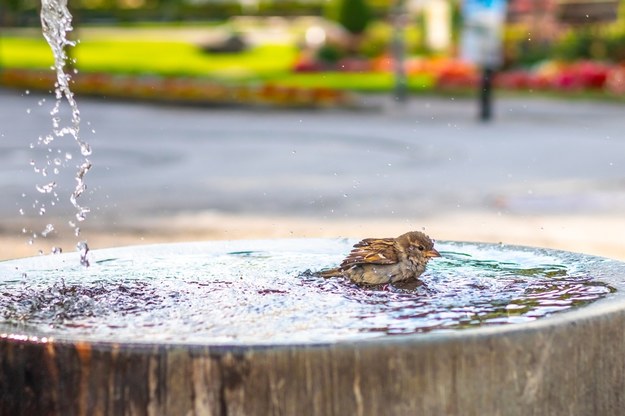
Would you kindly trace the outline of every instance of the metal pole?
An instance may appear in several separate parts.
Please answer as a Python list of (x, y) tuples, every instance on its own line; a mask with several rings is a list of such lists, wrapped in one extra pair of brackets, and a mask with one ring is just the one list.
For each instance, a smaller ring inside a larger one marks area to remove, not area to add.
[(394, 64), (395, 82), (393, 95), (396, 101), (400, 103), (405, 103), (407, 99), (407, 81), (404, 67), (405, 61), (405, 52), (404, 29), (405, 22), (404, 7), (404, 0), (396, 0), (393, 12), (394, 34), (392, 44), (392, 51)]
[(485, 122), (489, 121), (492, 117), (492, 79), (494, 74), (494, 70), (489, 67), (484, 67), (482, 71), (482, 76), (480, 90), (480, 120)]

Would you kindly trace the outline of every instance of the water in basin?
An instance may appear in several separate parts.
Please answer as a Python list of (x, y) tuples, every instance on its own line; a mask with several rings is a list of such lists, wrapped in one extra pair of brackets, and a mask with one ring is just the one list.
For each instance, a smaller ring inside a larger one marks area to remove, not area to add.
[(1, 263), (0, 272), (0, 332), (17, 332), (52, 338), (143, 343), (252, 344), (323, 343), (428, 332), (453, 331), (489, 325), (505, 325), (528, 322), (598, 300), (615, 290), (592, 271), (599, 258), (557, 251), (472, 243), (436, 242), (443, 258), (431, 261), (421, 278), (422, 282), (382, 288), (362, 288), (342, 279), (322, 279), (308, 272), (336, 265), (349, 250), (354, 240), (277, 240), (253, 242), (194, 243), (96, 251), (91, 254), (91, 267), (80, 266), (73, 253)]

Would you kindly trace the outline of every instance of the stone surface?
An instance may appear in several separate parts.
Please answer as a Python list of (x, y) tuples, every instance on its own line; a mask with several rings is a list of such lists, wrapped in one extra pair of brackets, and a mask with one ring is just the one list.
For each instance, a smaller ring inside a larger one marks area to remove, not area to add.
[(291, 414), (312, 415), (396, 415), (413, 414), (436, 415), (471, 415), (618, 414), (625, 404), (622, 392), (625, 387), (625, 339), (621, 330), (625, 323), (623, 309), (599, 316), (574, 316), (524, 328), (466, 333), (458, 336), (412, 337), (390, 342), (373, 342), (351, 345), (293, 346), (270, 348), (214, 348), (202, 346), (171, 346), (57, 343), (1, 338), (0, 377), (0, 412), (11, 415), (60, 414), (156, 415), (160, 414), (221, 415)]

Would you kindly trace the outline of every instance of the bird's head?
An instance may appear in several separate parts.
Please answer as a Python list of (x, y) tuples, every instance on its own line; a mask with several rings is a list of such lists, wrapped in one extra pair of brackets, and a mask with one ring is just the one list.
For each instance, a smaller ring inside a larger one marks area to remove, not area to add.
[(434, 241), (422, 232), (416, 231), (412, 231), (402, 235), (397, 238), (398, 242), (406, 249), (409, 255), (423, 257), (427, 260), (436, 257), (441, 257), (440, 253), (434, 248)]

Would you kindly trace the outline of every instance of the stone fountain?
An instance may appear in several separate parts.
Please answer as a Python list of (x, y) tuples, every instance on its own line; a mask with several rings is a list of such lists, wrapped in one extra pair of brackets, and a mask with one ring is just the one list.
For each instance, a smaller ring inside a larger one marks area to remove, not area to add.
[(324, 280), (306, 271), (312, 267), (326, 267), (341, 258), (354, 242), (347, 240), (274, 240), (184, 243), (97, 250), (89, 253), (91, 267), (85, 270), (70, 253), (0, 263), (3, 320), (0, 326), (0, 414), (314, 414), (607, 414), (622, 405), (625, 309), (623, 279), (625, 264), (617, 261), (559, 251), (510, 246), (449, 242), (436, 243), (444, 257), (422, 276), (423, 285), (382, 290), (362, 288), (340, 280)]

